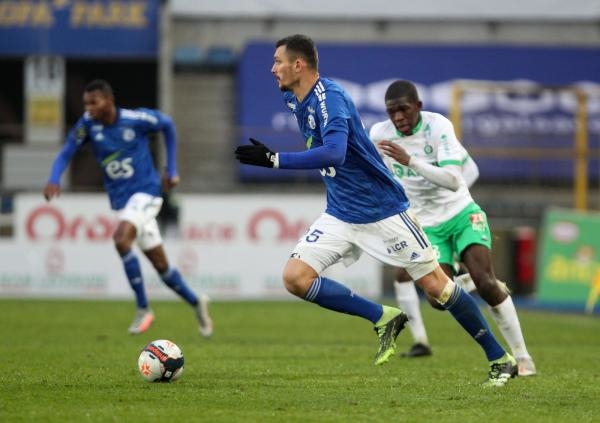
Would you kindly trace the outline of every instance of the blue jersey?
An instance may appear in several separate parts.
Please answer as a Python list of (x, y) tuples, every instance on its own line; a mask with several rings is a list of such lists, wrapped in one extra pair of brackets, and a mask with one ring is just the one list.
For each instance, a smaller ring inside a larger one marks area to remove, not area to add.
[(288, 107), (296, 117), (300, 130), (304, 137), (308, 150), (323, 146), (323, 140), (329, 133), (340, 132), (347, 134), (345, 159), (342, 165), (320, 169), (327, 191), (327, 205), (326, 212), (345, 222), (352, 223), (371, 223), (405, 211), (410, 205), (402, 187), (395, 180), (383, 162), (376, 148), (367, 135), (359, 115), (353, 102), (346, 92), (332, 80), (320, 78), (301, 103), (292, 92), (286, 92), (284, 98)]
[(174, 153), (175, 147), (175, 131), (172, 119), (156, 110), (142, 108), (133, 110), (117, 108), (117, 121), (108, 126), (93, 120), (87, 112), (82, 116), (68, 134), (65, 146), (55, 161), (49, 181), (58, 185), (62, 172), (75, 152), (85, 144), (90, 143), (95, 157), (103, 172), (103, 183), (109, 197), (112, 208), (116, 210), (123, 208), (134, 193), (145, 193), (155, 196), (161, 196), (161, 187), (160, 178), (153, 161), (148, 144), (148, 134), (160, 131), (164, 133), (168, 159), (168, 172), (170, 176), (176, 174)]

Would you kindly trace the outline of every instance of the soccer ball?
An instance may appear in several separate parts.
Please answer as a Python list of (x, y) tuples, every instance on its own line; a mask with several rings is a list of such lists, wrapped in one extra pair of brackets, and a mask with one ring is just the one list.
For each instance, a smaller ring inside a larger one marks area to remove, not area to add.
[(146, 345), (141, 352), (138, 359), (138, 369), (141, 375), (146, 381), (153, 382), (167, 382), (177, 380), (181, 375), (183, 371), (184, 359), (181, 349), (174, 343), (168, 340), (155, 340)]

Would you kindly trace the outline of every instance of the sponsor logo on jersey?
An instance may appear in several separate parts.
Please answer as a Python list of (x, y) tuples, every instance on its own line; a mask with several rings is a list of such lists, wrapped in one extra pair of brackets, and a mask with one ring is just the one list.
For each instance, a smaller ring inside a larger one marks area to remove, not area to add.
[(469, 219), (473, 230), (475, 231), (479, 231), (483, 232), (485, 230), (486, 222), (485, 215), (482, 213), (472, 213), (474, 214), (470, 214)]
[(431, 136), (431, 127), (429, 123), (427, 123), (424, 129), (424, 134), (426, 138), (430, 138)]
[(306, 145), (307, 149), (310, 149), (312, 145), (313, 139), (313, 138), (311, 135), (306, 141)]
[(291, 110), (295, 112), (296, 108), (296, 104), (295, 104), (291, 102), (287, 102), (287, 107)]
[(94, 136), (94, 140), (98, 142), (103, 141), (104, 139), (103, 133), (101, 132), (99, 132)]
[(310, 106), (307, 106), (307, 111), (312, 114), (316, 114), (314, 113), (316, 112), (314, 108)]
[(484, 217), (483, 213), (472, 213), (474, 214), (470, 214), (469, 218), (471, 223), (473, 224), (476, 223), (484, 223), (485, 221), (485, 215)]
[(327, 126), (328, 120), (328, 113), (327, 108), (325, 102), (326, 97), (325, 88), (320, 80), (315, 87), (314, 91), (316, 95), (319, 102), (319, 106), (320, 110), (323, 120), (323, 127)]
[(137, 110), (121, 109), (121, 117), (127, 119), (139, 120), (148, 122), (154, 125), (158, 125), (158, 118), (155, 116), (145, 111), (141, 110)]
[(81, 143), (86, 138), (87, 132), (84, 126), (80, 126), (76, 131), (75, 136), (77, 143)]
[[(401, 241), (389, 245), (387, 246), (387, 250), (388, 254), (391, 254), (395, 252), (398, 252), (407, 247), (408, 245), (406, 241)], [(412, 261), (412, 256), (411, 259)]]

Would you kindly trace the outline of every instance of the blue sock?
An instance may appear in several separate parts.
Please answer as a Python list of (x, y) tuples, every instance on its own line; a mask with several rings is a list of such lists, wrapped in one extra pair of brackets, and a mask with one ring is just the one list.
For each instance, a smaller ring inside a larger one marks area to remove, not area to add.
[(305, 296), (304, 299), (317, 304), (322, 307), (332, 310), (362, 317), (369, 320), (374, 324), (381, 318), (383, 311), (382, 305), (373, 302), (354, 293), (347, 287), (333, 280), (319, 276), (313, 282)]
[(135, 294), (137, 307), (140, 308), (147, 308), (148, 304), (145, 292), (144, 284), (139, 261), (137, 257), (131, 249), (128, 252), (121, 256), (127, 278)]
[(197, 296), (194, 293), (188, 286), (183, 279), (180, 273), (173, 267), (169, 267), (169, 269), (164, 273), (160, 275), (161, 278), (166, 285), (174, 291), (180, 296), (188, 303), (191, 305), (196, 305), (198, 302)]
[(479, 343), (484, 350), (489, 362), (501, 358), (506, 352), (497, 341), (490, 329), (480, 309), (474, 299), (460, 287), (457, 284), (453, 293), (443, 307), (449, 311), (458, 322), (469, 334), (475, 341)]

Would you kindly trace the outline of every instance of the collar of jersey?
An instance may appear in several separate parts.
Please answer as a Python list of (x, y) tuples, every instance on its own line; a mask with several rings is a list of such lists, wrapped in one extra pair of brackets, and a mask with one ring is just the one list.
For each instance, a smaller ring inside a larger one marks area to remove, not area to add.
[[(419, 116), (419, 120), (417, 124), (412, 130), (411, 135), (415, 134), (421, 129), (423, 121), (421, 116)], [(411, 136), (410, 135), (406, 135), (400, 132), (396, 129), (396, 134), (402, 138), (409, 136)]]
[(306, 105), (308, 101), (308, 98), (312, 96), (315, 90), (316, 85), (321, 81), (321, 80), (320, 76), (315, 83), (311, 88), (301, 102), (295, 94), (294, 97), (298, 105), (304, 107), (305, 103)]
[(116, 124), (120, 119), (121, 117), (121, 108), (117, 106), (116, 109), (116, 118), (114, 122), (108, 125), (104, 124), (103, 122), (97, 121), (93, 119), (92, 120), (93, 123), (101, 124), (103, 128), (109, 128)]

